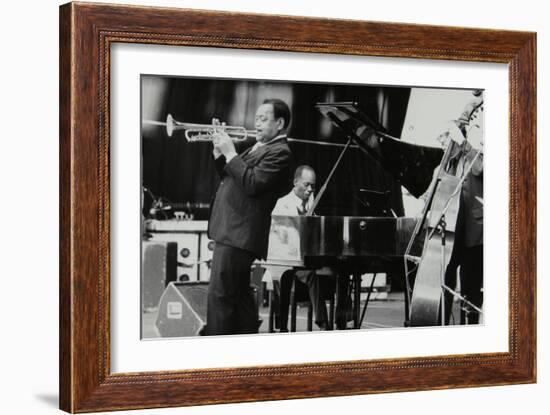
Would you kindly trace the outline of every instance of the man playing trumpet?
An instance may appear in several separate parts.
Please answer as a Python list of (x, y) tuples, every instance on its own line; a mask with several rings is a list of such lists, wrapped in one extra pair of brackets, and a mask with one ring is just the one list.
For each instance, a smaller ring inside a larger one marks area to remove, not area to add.
[(203, 334), (212, 335), (258, 333), (258, 323), (256, 307), (250, 285), (250, 272), (252, 263), (256, 258), (265, 259), (267, 255), (268, 240), (272, 211), (278, 198), (286, 193), (290, 175), (291, 152), (288, 146), (285, 134), (289, 124), (291, 115), (287, 104), (278, 99), (266, 99), (257, 109), (255, 118), (256, 142), (252, 147), (237, 155), (233, 141), (221, 128), (213, 133), (213, 152), (216, 168), (221, 178), (212, 205), (208, 226), (208, 236), (215, 241), (208, 292), (207, 309), (207, 324)]

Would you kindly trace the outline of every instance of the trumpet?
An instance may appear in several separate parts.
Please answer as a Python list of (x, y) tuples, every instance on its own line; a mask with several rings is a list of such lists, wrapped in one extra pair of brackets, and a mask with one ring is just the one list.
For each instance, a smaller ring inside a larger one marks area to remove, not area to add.
[(245, 140), (249, 137), (256, 137), (256, 131), (252, 130), (247, 130), (243, 127), (235, 126), (198, 124), (186, 123), (175, 120), (170, 114), (168, 114), (165, 125), (167, 134), (170, 138), (175, 130), (185, 130), (185, 137), (190, 142), (209, 142), (213, 141), (213, 135), (220, 130), (228, 134), (233, 141), (241, 141)]

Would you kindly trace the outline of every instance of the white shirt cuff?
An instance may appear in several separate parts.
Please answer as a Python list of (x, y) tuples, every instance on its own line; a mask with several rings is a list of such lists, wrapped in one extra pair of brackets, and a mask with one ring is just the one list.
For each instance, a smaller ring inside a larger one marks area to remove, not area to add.
[(228, 153), (225, 157), (226, 159), (226, 163), (229, 163), (236, 155), (237, 157), (237, 153), (233, 151), (233, 152)]

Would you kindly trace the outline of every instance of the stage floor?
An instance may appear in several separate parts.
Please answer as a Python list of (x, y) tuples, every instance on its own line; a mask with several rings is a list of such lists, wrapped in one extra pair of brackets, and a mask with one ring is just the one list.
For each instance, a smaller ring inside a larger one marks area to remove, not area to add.
[[(364, 321), (361, 327), (363, 329), (380, 329), (387, 328), (404, 327), (405, 314), (403, 293), (389, 293), (386, 299), (382, 299), (370, 300)], [(159, 338), (160, 335), (155, 325), (157, 318), (157, 310), (142, 313), (142, 333), (144, 338)], [(307, 307), (299, 307), (297, 311), (297, 332), (303, 332), (307, 331)], [(259, 311), (260, 317), (263, 321), (260, 327), (260, 333), (268, 333), (268, 327), (269, 307), (261, 307)], [(361, 307), (363, 307), (366, 297), (366, 293), (362, 293), (362, 298)], [(313, 331), (318, 331), (317, 325), (313, 324)], [(350, 328), (352, 323), (349, 322)]]

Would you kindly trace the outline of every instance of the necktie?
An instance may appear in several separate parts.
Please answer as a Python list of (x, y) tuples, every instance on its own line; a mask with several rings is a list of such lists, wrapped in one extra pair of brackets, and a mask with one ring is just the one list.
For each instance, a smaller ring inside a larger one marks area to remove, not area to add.
[(307, 202), (307, 200), (302, 200), (302, 202), (301, 207), (298, 208), (298, 212), (301, 216), (306, 214), (307, 212), (306, 206)]

